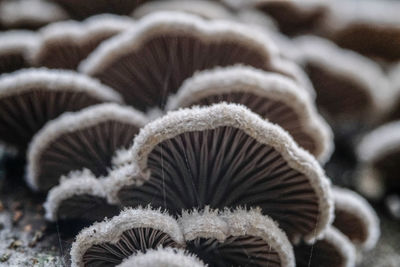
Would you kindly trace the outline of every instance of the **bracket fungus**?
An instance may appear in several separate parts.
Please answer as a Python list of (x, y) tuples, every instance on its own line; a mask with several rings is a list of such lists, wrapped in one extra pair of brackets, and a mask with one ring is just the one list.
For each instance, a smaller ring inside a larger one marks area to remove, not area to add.
[(75, 113), (67, 113), (52, 121), (45, 125), (34, 137), (29, 147), (28, 154), (27, 179), (28, 184), (34, 189), (39, 190), (46, 190), (58, 183), (60, 177), (67, 174), (71, 171), (86, 168), (90, 170), (97, 176), (106, 175), (108, 170), (111, 166), (111, 159), (115, 151), (118, 149), (130, 146), (134, 137), (138, 133), (139, 129), (145, 125), (147, 121), (146, 117), (141, 113), (129, 107), (124, 107), (117, 104), (110, 103), (92, 106)]
[(188, 107), (197, 105), (202, 106), (207, 106), (217, 103), (222, 102), (242, 104), (247, 107), (252, 111), (269, 121), (277, 124), (287, 131), (299, 145), (307, 150), (323, 162), (328, 159), (333, 149), (333, 135), (330, 128), (326, 123), (319, 115), (315, 109), (314, 104), (306, 90), (296, 84), (290, 79), (284, 76), (272, 73), (267, 73), (250, 67), (240, 66), (235, 66), (203, 71), (186, 80), (175, 96), (170, 98), (167, 104), (167, 109), (173, 110), (182, 107)]
[(400, 181), (398, 176), (400, 155), (400, 121), (395, 121), (383, 125), (366, 134), (360, 141), (356, 151), (360, 161), (358, 181), (357, 182), (358, 189), (362, 194), (371, 199), (380, 200), (387, 194), (400, 192)]
[(132, 174), (119, 179), (111, 178), (111, 182), (107, 187), (110, 191), (110, 201), (127, 206), (151, 205), (164, 208), (175, 214), (179, 214), (182, 209), (203, 208), (208, 205), (212, 208), (218, 208), (246, 206), (251, 207), (257, 206), (279, 223), (291, 238), (305, 237), (308, 241), (319, 237), (330, 222), (333, 209), (329, 182), (315, 158), (299, 147), (287, 133), (280, 127), (264, 120), (244, 107), (232, 104), (216, 104), (210, 107), (186, 109), (173, 112), (146, 125), (137, 136), (131, 149)]
[(62, 8), (61, 8), (56, 4), (47, 1), (39, 0), (13, 0), (11, 1), (4, 1), (0, 3), (0, 25), (7, 29), (14, 28), (36, 29), (49, 23), (67, 19), (67, 15)]
[(76, 111), (86, 107), (104, 102), (121, 102), (120, 95), (108, 87), (101, 84), (95, 80), (80, 74), (68, 71), (56, 70), (51, 71), (46, 69), (29, 69), (15, 72), (10, 74), (0, 76), (0, 140), (7, 144), (18, 148), (24, 152), (33, 135), (50, 120), (54, 119), (64, 112), (71, 111)]
[(135, 28), (131, 30), (107, 40), (84, 60), (79, 66), (79, 70), (86, 74), (97, 78), (122, 94), (127, 103), (142, 111), (154, 108), (163, 108), (169, 95), (175, 93), (185, 79), (190, 77), (197, 71), (213, 68), (219, 66), (229, 66), (239, 64), (249, 65), (257, 68), (280, 73), (292, 78), (300, 84), (304, 84), (305, 77), (299, 74), (300, 70), (291, 64), (283, 62), (277, 56), (277, 49), (266, 35), (249, 27), (236, 23), (224, 21), (208, 21), (193, 15), (174, 12), (161, 12), (144, 17), (138, 21)]
[(133, 255), (141, 255), (149, 250), (161, 247), (168, 247), (184, 249), (200, 258), (203, 262), (212, 266), (241, 266), (250, 262), (255, 266), (294, 266), (293, 249), (284, 232), (269, 218), (254, 210), (250, 211), (241, 210), (220, 212), (207, 209), (203, 211), (193, 211), (185, 214), (177, 220), (159, 210), (141, 209), (127, 209), (117, 216), (108, 221), (97, 223), (81, 232), (73, 243), (71, 252), (72, 266), (114, 266), (128, 258), (132, 259)]
[(333, 226), (349, 238), (354, 245), (359, 248), (365, 250), (371, 250), (376, 244), (380, 235), (380, 229), (378, 216), (366, 200), (355, 192), (348, 189), (333, 187), (332, 191), (333, 193), (335, 204), (335, 218), (333, 222)]
[(329, 227), (326, 231), (323, 239), (317, 241), (311, 245), (303, 243), (300, 245), (294, 247), (294, 251), (296, 260), (296, 266), (301, 267), (318, 267), (322, 266), (327, 267), (354, 267), (356, 264), (356, 251), (354, 246), (346, 236), (333, 227)]
[(294, 39), (295, 45), (300, 48), (299, 58), (297, 59), (301, 65), (303, 65), (313, 84), (317, 94), (317, 104), (330, 122), (335, 124), (336, 129), (342, 130), (350, 127), (355, 127), (376, 121), (390, 103), (390, 87), (382, 70), (377, 64), (370, 60), (349, 50), (345, 50), (338, 47), (329, 41), (320, 38), (309, 36)]
[(36, 66), (44, 66), (50, 68), (76, 69), (80, 62), (84, 59), (103, 41), (123, 31), (134, 27), (134, 22), (131, 18), (111, 15), (99, 15), (89, 18), (82, 22), (72, 21), (65, 21), (51, 24), (45, 27), (40, 30), (40, 40), (37, 46), (29, 52), (32, 59), (32, 63)]
[(121, 264), (117, 265), (117, 267), (174, 267), (205, 267), (207, 266), (194, 255), (190, 254), (185, 251), (181, 249), (163, 248), (159, 248), (154, 250), (148, 250), (144, 253), (137, 253), (123, 261)]
[(10, 73), (23, 68), (29, 67), (31, 63), (27, 54), (29, 50), (33, 47), (37, 45), (38, 39), (37, 34), (33, 32), (21, 30), (16, 30), (14, 31), (9, 31), (0, 33), (0, 74), (6, 73)]

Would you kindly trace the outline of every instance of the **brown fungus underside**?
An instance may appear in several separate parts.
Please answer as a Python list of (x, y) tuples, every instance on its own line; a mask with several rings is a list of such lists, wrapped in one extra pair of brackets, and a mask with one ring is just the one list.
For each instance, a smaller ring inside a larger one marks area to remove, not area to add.
[(208, 205), (212, 208), (219, 208), (245, 206), (250, 207), (259, 206), (267, 214), (277, 221), (284, 230), (290, 235), (292, 231), (303, 233), (308, 233), (316, 226), (319, 212), (318, 200), (313, 189), (305, 175), (291, 168), (279, 152), (270, 146), (259, 143), (241, 130), (233, 127), (221, 127), (202, 131), (187, 132), (158, 144), (149, 154), (147, 164), (151, 174), (150, 178), (141, 186), (130, 185), (123, 188), (118, 192), (119, 201), (126, 206), (136, 206), (150, 204), (155, 207), (162, 207), (174, 214), (179, 214), (182, 209), (203, 208)]
[(12, 52), (0, 53), (0, 74), (6, 73), (10, 73), (20, 69), (29, 67), (31, 65), (30, 64), (26, 59), (23, 53), (19, 51), (14, 51), (16, 52)]
[(109, 0), (87, 0), (83, 1), (79, 0), (51, 0), (59, 4), (74, 18), (79, 19), (83, 19), (97, 14), (104, 13), (110, 13), (123, 15), (127, 15), (131, 13), (136, 7), (149, 0), (113, 0), (111, 5)]
[(218, 66), (229, 66), (237, 64), (241, 64), (250, 65), (256, 68), (265, 69), (269, 69), (266, 65), (266, 59), (255, 50), (230, 40), (210, 41), (204, 41), (187, 33), (183, 34), (165, 32), (159, 35), (151, 37), (136, 50), (114, 59), (114, 60), (99, 72), (94, 73), (93, 76), (99, 79), (103, 82), (116, 90), (123, 95), (125, 102), (144, 112), (148, 107), (157, 107), (164, 108), (168, 96), (176, 92), (184, 80), (190, 77), (197, 71), (208, 69)]
[(85, 267), (102, 267), (115, 266), (121, 263), (126, 258), (138, 252), (144, 252), (149, 249), (155, 249), (161, 246), (164, 247), (180, 247), (168, 234), (158, 230), (146, 227), (141, 229), (140, 227), (127, 230), (123, 232), (117, 243), (102, 243), (91, 246), (84, 254), (82, 260)]
[(53, 91), (40, 88), (33, 88), (28, 91), (19, 94), (6, 96), (0, 99), (0, 125), (3, 125), (0, 129), (0, 139), (8, 143), (16, 146), (22, 150), (25, 150), (33, 135), (44, 126), (45, 123), (57, 117), (61, 114), (68, 111), (76, 111), (89, 106), (101, 103), (102, 101), (91, 96), (83, 92), (55, 90)]
[(360, 122), (364, 121), (368, 119), (365, 115), (370, 113), (372, 105), (371, 100), (362, 88), (362, 86), (354, 82), (345, 79), (341, 79), (336, 75), (321, 67), (315, 64), (307, 63), (306, 70), (312, 82), (317, 93), (317, 97), (316, 101), (318, 106), (334, 120), (349, 120), (349, 119)]
[(195, 255), (196, 255), (204, 262), (210, 266), (220, 267), (229, 266), (264, 266), (277, 267), (281, 266), (280, 258), (277, 252), (267, 243), (262, 238), (246, 235), (244, 236), (229, 236), (223, 242), (216, 239), (204, 238), (197, 238), (186, 243), (187, 245), (186, 249)]
[(58, 182), (60, 176), (65, 175), (74, 170), (80, 170), (84, 168), (91, 170), (95, 176), (106, 175), (111, 165), (112, 156), (117, 149), (128, 147), (139, 130), (139, 126), (112, 120), (108, 120), (100, 123), (71, 132), (65, 132), (49, 145), (39, 159), (40, 171), (37, 176), (39, 180), (37, 183), (42, 188), (49, 188)]
[(100, 43), (114, 35), (113, 33), (103, 33), (105, 34), (98, 35), (83, 41), (65, 38), (65, 39), (54, 40), (50, 40), (45, 44), (45, 48), (37, 58), (35, 62), (37, 66), (44, 66), (49, 68), (60, 69), (76, 69), (81, 61), (87, 57)]

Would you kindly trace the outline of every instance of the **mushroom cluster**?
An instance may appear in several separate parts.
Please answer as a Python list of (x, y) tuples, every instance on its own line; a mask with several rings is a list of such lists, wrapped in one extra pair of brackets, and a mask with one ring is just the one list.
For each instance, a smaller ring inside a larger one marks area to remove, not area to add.
[(378, 205), (382, 200), (394, 217), (400, 218), (400, 184), (396, 179), (400, 149), (400, 93), (397, 40), (400, 24), (392, 11), (397, 3), (368, 3), (355, 15), (356, 4), (317, 0), (309, 1), (240, 0), (202, 1), (198, 0), (132, 1), (1, 0), (0, 6), (0, 55), (0, 150), (14, 149), (24, 172), (24, 181), (35, 196), (43, 197), (44, 217), (49, 225), (65, 221), (70, 228), (81, 231), (68, 249), (67, 265), (75, 266), (307, 266), (350, 267), (363, 263), (367, 251), (373, 250), (380, 237), (379, 216), (368, 202), (352, 188)]

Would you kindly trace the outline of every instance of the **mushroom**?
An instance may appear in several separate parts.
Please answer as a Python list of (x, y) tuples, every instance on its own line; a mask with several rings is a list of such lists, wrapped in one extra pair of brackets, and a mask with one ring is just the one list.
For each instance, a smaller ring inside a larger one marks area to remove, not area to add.
[(28, 67), (31, 65), (30, 61), (27, 55), (28, 51), (37, 44), (38, 40), (37, 36), (34, 32), (19, 30), (9, 31), (0, 33), (0, 74), (13, 72), (20, 69)]
[(160, 247), (181, 248), (199, 257), (202, 261), (211, 266), (242, 266), (250, 261), (255, 266), (294, 266), (293, 249), (284, 232), (278, 228), (274, 221), (255, 210), (247, 211), (241, 210), (220, 212), (207, 209), (199, 211), (186, 212), (177, 220), (162, 212), (148, 208), (146, 209), (128, 209), (108, 221), (101, 222), (83, 230), (77, 237), (72, 246), (71, 252), (72, 266), (114, 266), (123, 261), (130, 261), (136, 254), (140, 256), (150, 250)]
[(164, 208), (175, 214), (179, 214), (182, 209), (203, 208), (208, 205), (212, 208), (219, 208), (244, 206), (251, 207), (259, 206), (263, 212), (277, 221), (293, 240), (303, 236), (309, 241), (321, 235), (330, 222), (333, 211), (329, 180), (325, 176), (318, 162), (307, 152), (299, 147), (282, 128), (263, 119), (242, 106), (231, 104), (217, 104), (210, 107), (185, 109), (171, 113), (146, 125), (137, 136), (131, 149), (131, 161), (125, 162), (123, 169), (128, 164), (133, 165), (132, 172), (119, 179), (116, 174), (108, 185), (110, 201), (125, 206), (151, 205)]
[(366, 1), (361, 4), (356, 1), (329, 1), (329, 13), (324, 24), (324, 35), (342, 47), (353, 50), (384, 62), (392, 62), (400, 59), (400, 43), (399, 39), (400, 33), (400, 20), (398, 14), (400, 7), (400, 3), (393, 1)]
[(373, 208), (369, 204), (367, 201), (355, 192), (345, 188), (333, 187), (333, 193), (335, 204), (335, 218), (333, 224), (333, 226), (348, 237), (351, 242), (358, 248), (365, 250), (370, 250), (375, 247), (380, 235), (379, 219)]
[(384, 116), (383, 121), (387, 122), (391, 121), (398, 120), (400, 119), (400, 63), (394, 65), (389, 69), (388, 73), (388, 77), (392, 91), (390, 95), (393, 101), (392, 103), (387, 110), (387, 112)]
[(294, 260), (293, 249), (286, 235), (277, 225), (273, 220), (266, 216), (261, 215), (260, 210), (253, 210), (247, 211), (239, 209), (234, 211), (226, 211), (219, 214), (206, 208), (205, 210), (201, 211), (184, 212), (179, 219), (180, 224), (186, 244), (186, 249), (196, 255), (210, 266), (222, 267), (225, 266), (244, 266), (250, 263), (254, 266), (294, 266)]
[(60, 176), (68, 174), (71, 171), (86, 168), (90, 170), (97, 176), (106, 175), (108, 170), (111, 166), (111, 159), (113, 154), (117, 149), (127, 147), (131, 145), (133, 139), (141, 127), (145, 125), (147, 121), (146, 117), (141, 113), (129, 107), (125, 107), (112, 103), (92, 106), (75, 113), (68, 113), (63, 115), (56, 119), (51, 121), (35, 135), (29, 147), (28, 153), (27, 180), (28, 184), (35, 190), (46, 190), (58, 183)]
[(145, 17), (137, 22), (136, 27), (106, 41), (92, 53), (80, 64), (79, 69), (83, 73), (97, 78), (122, 94), (127, 103), (142, 111), (157, 107), (163, 109), (169, 95), (175, 93), (185, 79), (191, 77), (194, 72), (219, 66), (229, 66), (239, 64), (249, 65), (258, 68), (283, 74), (292, 78), (300, 84), (307, 86), (304, 75), (298, 67), (292, 63), (281, 60), (277, 55), (277, 49), (263, 33), (233, 22), (221, 21), (207, 21), (196, 16), (182, 13), (166, 12), (159, 12)]
[(53, 2), (57, 3), (67, 11), (69, 15), (76, 19), (82, 19), (98, 14), (105, 13), (109, 13), (122, 15), (126, 15), (130, 14), (133, 10), (141, 4), (146, 2), (150, 0), (121, 0), (113, 1), (111, 4), (109, 0), (87, 0), (83, 1), (79, 0), (50, 0)]
[(35, 48), (31, 50), (31, 56), (33, 64), (37, 66), (43, 66), (51, 68), (76, 69), (80, 62), (84, 59), (103, 41), (123, 31), (134, 27), (134, 21), (128, 18), (111, 15), (99, 15), (90, 18), (82, 22), (70, 21), (65, 21), (51, 24), (40, 30), (41, 37), (39, 43)]
[(138, 252), (144, 252), (149, 249), (155, 249), (161, 247), (169, 247), (178, 248), (184, 246), (184, 238), (178, 222), (169, 215), (158, 210), (146, 209), (128, 209), (123, 211), (117, 216), (105, 221), (96, 223), (89, 227), (82, 230), (77, 236), (75, 241), (72, 245), (71, 252), (71, 259), (72, 267), (95, 266), (114, 266), (119, 264), (125, 259)]
[(36, 29), (49, 23), (66, 19), (68, 17), (66, 13), (57, 5), (53, 3), (47, 1), (39, 0), (14, 0), (10, 1), (4, 1), (0, 3), (0, 25), (8, 29), (11, 28), (15, 28)]
[(280, 31), (288, 35), (295, 35), (319, 31), (320, 26), (325, 20), (329, 10), (326, 1), (316, 0), (309, 0), (305, 1), (299, 0), (291, 0), (287, 1), (277, 0), (223, 0), (233, 6), (240, 9), (252, 8), (262, 12), (276, 21)]
[(167, 0), (169, 1), (161, 0), (156, 1), (150, 1), (143, 4), (134, 10), (132, 16), (136, 18), (140, 18), (145, 16), (151, 13), (162, 11), (173, 11), (184, 12), (193, 14), (197, 15), (206, 19), (226, 19), (230, 20), (234, 19), (234, 15), (230, 12), (222, 5), (216, 1), (205, 0), (201, 1), (193, 0)]
[(356, 251), (353, 245), (347, 237), (339, 231), (333, 227), (329, 227), (326, 231), (323, 239), (317, 241), (312, 245), (304, 243), (294, 247), (294, 251), (296, 260), (296, 266), (301, 267), (318, 267), (322, 266), (327, 267), (354, 267), (356, 264)]
[(387, 194), (400, 192), (400, 184), (398, 176), (400, 153), (400, 121), (396, 121), (382, 125), (364, 136), (359, 143), (356, 152), (360, 162), (358, 179), (357, 184), (358, 190), (367, 197), (376, 200), (381, 200)]
[(160, 248), (153, 250), (148, 250), (144, 253), (140, 252), (130, 257), (125, 260), (119, 265), (116, 267), (152, 267), (156, 266), (161, 267), (205, 267), (207, 266), (194, 255), (190, 254), (185, 251), (181, 249), (175, 249), (167, 247), (168, 248)]
[(288, 132), (298, 144), (314, 155), (323, 162), (328, 159), (332, 151), (333, 136), (329, 127), (316, 111), (308, 92), (294, 83), (291, 79), (278, 74), (268, 73), (250, 67), (240, 66), (236, 66), (203, 71), (196, 74), (191, 78), (187, 79), (179, 90), (176, 96), (170, 98), (167, 105), (167, 109), (177, 109), (180, 107), (188, 107), (196, 105), (206, 106), (221, 102), (235, 103), (245, 105), (251, 110), (267, 120), (280, 126)]
[(0, 140), (9, 145), (19, 148), (21, 152), (24, 152), (33, 135), (47, 122), (57, 117), (62, 113), (68, 111), (76, 111), (86, 107), (104, 102), (120, 102), (121, 98), (119, 94), (107, 87), (88, 77), (74, 72), (57, 70), (52, 71), (44, 69), (28, 69), (5, 75), (0, 77)]
[(300, 48), (301, 52), (297, 60), (303, 65), (313, 84), (317, 94), (317, 104), (325, 116), (334, 126), (339, 134), (352, 131), (356, 128), (371, 124), (379, 118), (390, 104), (391, 100), (390, 88), (385, 76), (379, 66), (372, 61), (351, 51), (342, 49), (328, 41), (317, 37), (308, 36), (295, 39), (295, 46)]
[(60, 185), (55, 186), (48, 192), (47, 199), (44, 205), (46, 212), (45, 216), (48, 221), (66, 220), (80, 220), (86, 222), (100, 221), (107, 217), (111, 217), (118, 214), (119, 210), (120, 210), (118, 206), (109, 204), (107, 200), (107, 193), (100, 178), (96, 177), (90, 170), (86, 169), (80, 171), (71, 171), (68, 175), (61, 178)]

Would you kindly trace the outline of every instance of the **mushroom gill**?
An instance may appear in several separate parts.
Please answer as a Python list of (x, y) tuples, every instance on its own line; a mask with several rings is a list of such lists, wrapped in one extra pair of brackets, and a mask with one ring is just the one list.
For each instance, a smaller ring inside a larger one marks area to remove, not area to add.
[(108, 87), (100, 84), (99, 82), (83, 75), (70, 71), (39, 69), (29, 69), (15, 72), (10, 74), (0, 76), (0, 140), (11, 146), (17, 147), (22, 152), (24, 152), (33, 136), (49, 121), (68, 111), (76, 111), (86, 107), (104, 102), (121, 102), (120, 95)]
[(147, 119), (144, 115), (130, 107), (125, 107), (112, 103), (92, 106), (75, 113), (65, 114), (50, 122), (35, 135), (29, 147), (28, 153), (27, 180), (28, 184), (34, 189), (39, 190), (46, 190), (58, 183), (60, 177), (67, 174), (71, 171), (86, 168), (90, 170), (97, 176), (106, 175), (112, 164), (111, 159), (115, 151), (122, 148), (130, 146), (139, 129), (146, 124)]

